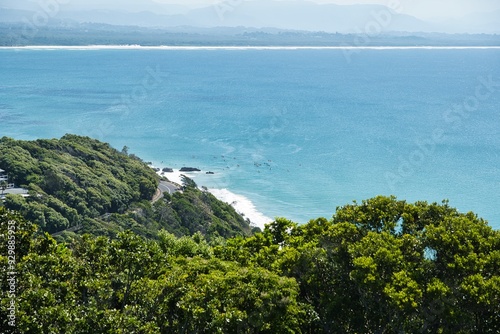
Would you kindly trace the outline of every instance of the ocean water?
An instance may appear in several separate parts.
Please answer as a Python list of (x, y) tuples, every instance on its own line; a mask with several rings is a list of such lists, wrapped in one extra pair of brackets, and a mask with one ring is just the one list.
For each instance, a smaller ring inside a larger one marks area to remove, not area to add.
[(208, 187), (218, 196), (235, 205), (256, 223), (261, 224), (277, 216), (283, 216), (301, 223), (317, 217), (331, 217), (336, 207), (378, 195), (396, 195), (399, 199), (437, 201), (449, 199), (451, 205), (464, 212), (473, 211), (499, 229), (500, 223), (500, 49), (407, 49), (358, 50), (347, 59), (344, 50), (205, 50), (56, 50), (0, 49), (0, 135), (19, 139), (56, 138), (68, 133), (87, 135), (108, 142), (119, 149), (126, 145), (130, 151), (159, 167), (196, 166), (205, 172), (192, 175), (197, 183)]

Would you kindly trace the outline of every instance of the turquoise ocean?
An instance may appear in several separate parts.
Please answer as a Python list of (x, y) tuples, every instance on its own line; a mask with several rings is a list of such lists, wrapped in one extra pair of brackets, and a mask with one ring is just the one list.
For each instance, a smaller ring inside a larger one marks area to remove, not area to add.
[(206, 186), (230, 203), (235, 202), (246, 215), (260, 224), (277, 216), (283, 216), (301, 223), (320, 216), (330, 218), (338, 206), (380, 195), (396, 195), (399, 199), (435, 201), (447, 200), (462, 212), (473, 211), (500, 229), (500, 49), (392, 49), (388, 48), (351, 51), (307, 49), (286, 50), (252, 49), (169, 49), (157, 50), (107, 49), (67, 50), (0, 49), (0, 135), (22, 139), (57, 138), (67, 133), (86, 135), (108, 142), (119, 150), (126, 145), (129, 151), (159, 167), (198, 167), (204, 172), (192, 175), (199, 186)]

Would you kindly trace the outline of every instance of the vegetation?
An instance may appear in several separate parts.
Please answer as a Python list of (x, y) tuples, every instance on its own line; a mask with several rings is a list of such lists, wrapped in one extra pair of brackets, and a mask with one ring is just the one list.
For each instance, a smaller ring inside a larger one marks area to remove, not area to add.
[[(14, 182), (29, 189), (30, 198), (8, 195), (0, 211), (0, 288), (0, 333), (364, 333), (500, 333), (500, 233), (472, 213), (463, 214), (443, 203), (407, 203), (392, 197), (378, 197), (338, 208), (332, 219), (318, 218), (302, 226), (281, 217), (265, 227), (264, 231), (254, 230), (233, 208), (198, 188), (192, 180), (185, 178), (183, 190), (152, 202), (159, 178), (146, 164), (125, 149), (120, 152), (106, 144), (86, 137), (67, 135), (58, 140), (17, 141), (9, 138), (0, 138), (0, 167), (8, 171)], [(11, 311), (16, 315), (14, 328)]]
[[(0, 208), (0, 244), (7, 245), (8, 221), (16, 221), (15, 240), (17, 283), (16, 292), (16, 328), (23, 333), (416, 333), (500, 333), (500, 233), (472, 213), (463, 214), (443, 203), (407, 203), (392, 197), (377, 197), (366, 201), (339, 207), (331, 220), (320, 218), (300, 226), (286, 219), (277, 219), (262, 231), (246, 237), (240, 236), (231, 239), (215, 238), (209, 241), (200, 233), (179, 237), (161, 230), (157, 239), (146, 239), (132, 232), (122, 232), (114, 239), (85, 235), (61, 244), (21, 216)], [(6, 281), (7, 247), (1, 246), (2, 289), (0, 331), (6, 333), (14, 331), (7, 323), (8, 287)]]
[(25, 198), (18, 195), (7, 195), (4, 205), (9, 209), (17, 211), (26, 219), (36, 224), (41, 230), (58, 234), (60, 239), (70, 239), (77, 233), (82, 234), (105, 235), (113, 237), (126, 230), (131, 230), (137, 234), (155, 239), (159, 230), (164, 229), (178, 236), (187, 235), (200, 231), (210, 239), (220, 236), (226, 237), (251, 234), (249, 222), (244, 220), (230, 205), (219, 201), (211, 194), (198, 190), (194, 182), (186, 180), (186, 190), (161, 199), (153, 204), (151, 200), (157, 188), (159, 178), (150, 167), (134, 155), (128, 155), (128, 149), (118, 151), (109, 145), (90, 138), (73, 135), (66, 135), (59, 139), (28, 141), (20, 141), (4, 137), (0, 141), (0, 166), (9, 172), (9, 176), (16, 184), (28, 189), (31, 197)]
[(500, 46), (499, 35), (478, 34), (407, 33), (374, 34), (367, 38), (362, 34), (348, 34), (284, 30), (272, 28), (225, 27), (205, 28), (186, 27), (182, 28), (153, 28), (109, 25), (96, 23), (70, 23), (55, 25), (46, 25), (34, 27), (29, 27), (24, 23), (0, 23), (0, 46), (57, 45), (67, 46), (104, 45), (133, 45), (154, 46), (163, 45), (186, 46), (344, 46), (490, 46)]
[(260, 231), (260, 229), (250, 227), (250, 222), (237, 213), (232, 206), (219, 200), (209, 192), (199, 190), (196, 185), (192, 180), (188, 179), (189, 186), (186, 186), (182, 192), (177, 192), (172, 195), (165, 194), (163, 199), (154, 204), (151, 217), (145, 216), (150, 220), (161, 222), (160, 228), (163, 228), (177, 236), (192, 235), (199, 232), (210, 240), (219, 236), (226, 238), (232, 237), (240, 235), (245, 236), (251, 235), (253, 231)]
[(8, 183), (5, 181), (1, 181), (0, 184), (0, 188), (2, 192), (1, 194), (4, 194), (4, 192), (7, 188), (8, 187)]

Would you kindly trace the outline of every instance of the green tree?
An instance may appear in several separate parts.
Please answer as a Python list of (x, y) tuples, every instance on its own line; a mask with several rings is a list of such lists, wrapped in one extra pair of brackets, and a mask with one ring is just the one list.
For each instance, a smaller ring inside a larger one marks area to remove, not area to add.
[(1, 181), (0, 184), (0, 188), (2, 191), (2, 195), (3, 195), (5, 190), (7, 189), (8, 185), (9, 184), (5, 181)]
[[(131, 231), (119, 232), (114, 238), (85, 235), (73, 238), (70, 244), (60, 243), (18, 214), (0, 207), (0, 242), (8, 244), (10, 236), (15, 235), (15, 253), (18, 284), (16, 291), (18, 331), (31, 333), (348, 333), (498, 333), (500, 329), (500, 233), (472, 213), (463, 214), (443, 203), (407, 203), (392, 197), (378, 197), (339, 208), (331, 220), (319, 218), (302, 225), (280, 218), (255, 235), (208, 239), (201, 233), (179, 237), (165, 230), (160, 231), (157, 239), (148, 240)], [(13, 332), (7, 322), (8, 293), (9, 287), (6, 278), (9, 261), (8, 248), (3, 247), (0, 256), (3, 279), (0, 283), (2, 290), (0, 332)], [(10, 195), (7, 200), (22, 210), (32, 204)], [(153, 215), (153, 209), (143, 205), (143, 215)], [(60, 201), (50, 201), (50, 208), (60, 207)], [(48, 220), (52, 218), (41, 208), (40, 215)]]

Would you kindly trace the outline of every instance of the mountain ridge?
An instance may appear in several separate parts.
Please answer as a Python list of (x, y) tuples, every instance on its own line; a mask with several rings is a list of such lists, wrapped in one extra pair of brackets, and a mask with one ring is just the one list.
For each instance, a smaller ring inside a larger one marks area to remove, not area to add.
[(104, 5), (96, 5), (95, 9), (89, 11), (89, 6), (73, 2), (55, 7), (48, 10), (41, 7), (20, 5), (8, 0), (1, 5), (0, 22), (20, 22), (33, 21), (34, 14), (51, 18), (43, 25), (49, 25), (55, 22), (87, 22), (159, 28), (170, 28), (178, 26), (213, 27), (232, 27), (241, 26), (259, 28), (270, 28), (347, 33), (359, 33), (376, 34), (384, 32), (403, 31), (409, 32), (478, 33), (500, 33), (500, 28), (497, 23), (500, 11), (485, 14), (474, 13), (460, 19), (450, 20), (446, 22), (432, 22), (422, 20), (410, 15), (399, 13), (398, 8), (391, 9), (382, 5), (352, 5), (318, 4), (308, 1), (262, 1), (220, 2), (211, 6), (192, 9), (182, 6), (161, 4), (151, 1), (139, 5), (132, 1), (123, 4), (117, 9)]

